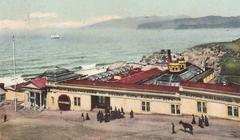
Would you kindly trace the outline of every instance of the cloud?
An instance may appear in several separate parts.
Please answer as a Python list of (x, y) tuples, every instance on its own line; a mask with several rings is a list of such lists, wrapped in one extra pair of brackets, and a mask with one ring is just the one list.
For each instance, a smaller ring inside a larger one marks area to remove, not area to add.
[(24, 29), (28, 28), (28, 27), (25, 21), (17, 20), (0, 20), (0, 29)]
[(57, 28), (78, 28), (89, 25), (95, 24), (101, 22), (110, 20), (115, 19), (119, 19), (122, 17), (116, 16), (103, 16), (99, 17), (96, 17), (83, 20), (75, 21), (66, 21), (53, 24), (53, 26), (55, 26)]
[[(122, 17), (116, 16), (99, 16), (101, 17), (96, 17), (80, 20), (74, 20), (60, 21), (54, 20), (56, 21), (44, 21), (46, 20), (36, 22), (36, 21), (31, 19), (26, 21), (22, 20), (0, 20), (0, 29), (16, 29), (21, 30), (28, 29), (32, 30), (37, 29), (56, 28), (79, 28), (81, 27), (90, 25), (105, 21), (111, 20), (114, 19), (119, 19)], [(44, 15), (38, 14), (40, 15), (35, 14), (33, 17), (49, 17), (49, 15), (47, 16), (47, 14), (43, 16)]]
[(42, 12), (33, 12), (35, 13), (30, 13), (29, 16), (31, 18), (56, 18), (57, 16), (57, 14), (55, 13), (48, 13), (44, 12), (46, 13)]

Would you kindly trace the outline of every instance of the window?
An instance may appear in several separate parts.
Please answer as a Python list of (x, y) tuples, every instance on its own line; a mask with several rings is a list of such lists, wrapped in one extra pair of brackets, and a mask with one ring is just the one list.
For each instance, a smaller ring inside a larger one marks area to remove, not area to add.
[(239, 115), (238, 111), (238, 107), (230, 106), (228, 106), (228, 114), (229, 116), (233, 116), (238, 117)]
[(146, 111), (149, 112), (150, 110), (150, 102), (147, 102), (143, 101), (142, 104), (142, 111)]
[(146, 102), (147, 111), (150, 111), (150, 102)]
[(1, 95), (0, 96), (0, 102), (4, 101), (5, 99), (5, 94)]
[(180, 114), (180, 105), (171, 105), (171, 113), (174, 114)]
[(98, 98), (100, 104), (105, 104), (105, 97), (101, 96)]
[(238, 113), (238, 107), (234, 107), (233, 110), (234, 114), (233, 112), (234, 116), (236, 116), (238, 117), (239, 116)]
[(145, 111), (145, 102), (142, 102), (142, 111)]
[(80, 97), (74, 97), (74, 105), (76, 106), (80, 106)]
[(175, 105), (171, 105), (171, 113), (174, 114), (175, 114)]
[(176, 105), (176, 113), (179, 114), (180, 114), (180, 106), (178, 105)]
[(232, 106), (228, 106), (228, 114), (229, 116), (233, 116), (232, 111)]
[(206, 102), (202, 102), (202, 109), (203, 113), (207, 113), (207, 111)]
[(197, 102), (197, 106), (198, 112), (201, 112), (201, 102)]
[(203, 113), (207, 113), (207, 107), (206, 102), (202, 102), (198, 101), (197, 104), (197, 108), (198, 112)]

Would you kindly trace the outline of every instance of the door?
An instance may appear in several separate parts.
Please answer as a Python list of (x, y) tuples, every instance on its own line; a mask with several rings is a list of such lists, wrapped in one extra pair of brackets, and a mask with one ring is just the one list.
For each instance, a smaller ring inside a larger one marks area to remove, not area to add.
[(60, 110), (65, 111), (70, 110), (71, 106), (71, 102), (69, 96), (65, 95), (60, 95), (58, 99), (58, 103), (59, 107)]

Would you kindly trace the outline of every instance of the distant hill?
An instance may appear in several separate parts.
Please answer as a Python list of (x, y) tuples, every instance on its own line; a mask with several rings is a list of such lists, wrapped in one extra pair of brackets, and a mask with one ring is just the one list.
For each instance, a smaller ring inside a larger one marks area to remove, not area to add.
[(189, 16), (184, 16), (184, 15), (182, 16), (154, 16), (136, 17), (131, 17), (120, 19), (115, 19), (98, 23), (89, 26), (86, 28), (131, 28), (135, 29), (140, 25), (145, 23), (160, 22), (176, 19), (187, 18), (189, 18)]
[(207, 17), (191, 18), (186, 18), (176, 19), (164, 21), (156, 21), (143, 23), (139, 25), (138, 25), (137, 29), (191, 29), (210, 28), (240, 28), (240, 16), (234, 17), (230, 17), (212, 16), (205, 16)]

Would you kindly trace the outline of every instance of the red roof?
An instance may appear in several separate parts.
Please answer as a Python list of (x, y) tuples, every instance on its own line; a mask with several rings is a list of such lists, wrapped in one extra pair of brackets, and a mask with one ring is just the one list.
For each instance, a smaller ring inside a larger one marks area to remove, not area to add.
[(240, 94), (240, 87), (226, 86), (228, 85), (216, 84), (204, 83), (200, 82), (184, 81), (182, 81), (181, 84), (181, 86), (190, 87), (191, 87), (204, 90), (212, 90), (224, 92), (236, 93)]
[[(47, 82), (46, 78), (35, 78), (37, 79), (33, 79), (33, 80), (20, 83), (16, 84), (16, 90), (20, 90), (22, 88), (26, 85), (30, 83), (31, 83), (37, 87), (38, 89), (42, 89), (47, 87)], [(15, 88), (14, 85), (10, 86), (14, 89)]]
[(157, 68), (154, 68), (146, 71), (139, 72), (128, 76), (124, 78), (121, 78), (123, 79), (116, 81), (119, 83), (129, 83), (133, 84), (143, 80), (151, 77), (155, 75), (160, 73), (162, 71)]
[(136, 90), (147, 90), (160, 91), (177, 92), (179, 88), (177, 87), (168, 86), (150, 85), (145, 85), (129, 84), (113, 82), (94, 81), (81, 80), (71, 80), (61, 83), (64, 84), (77, 85), (81, 86), (81, 85), (93, 87), (109, 88), (112, 89), (119, 89)]
[[(24, 82), (16, 84), (16, 90), (18, 90), (22, 88), (22, 87), (28, 83), (29, 82)], [(15, 89), (15, 85), (13, 85), (9, 86), (13, 88), (13, 91)]]
[(47, 82), (46, 78), (37, 78), (30, 81), (30, 82), (36, 86), (37, 88), (42, 89), (47, 87), (46, 82), (47, 84)]

